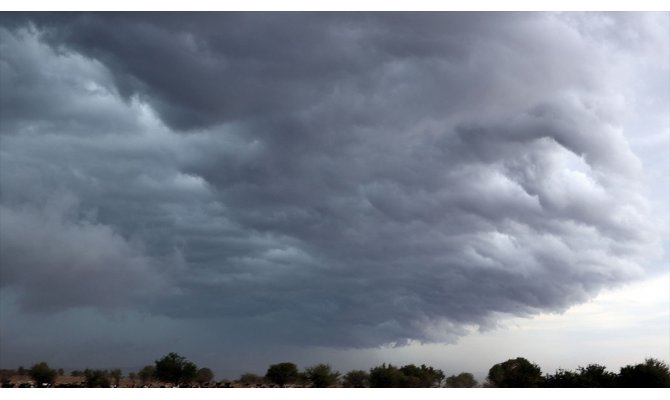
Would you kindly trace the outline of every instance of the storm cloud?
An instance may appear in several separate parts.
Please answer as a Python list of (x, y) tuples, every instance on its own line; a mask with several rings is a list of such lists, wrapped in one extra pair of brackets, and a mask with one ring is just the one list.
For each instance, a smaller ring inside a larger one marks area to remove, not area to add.
[(131, 309), (180, 321), (208, 321), (207, 327), (234, 341), (352, 348), (416, 342), (450, 343), (473, 327), (493, 327), (499, 317), (562, 311), (593, 298), (599, 291), (646, 276), (645, 259), (658, 254), (660, 234), (642, 184), (644, 169), (628, 142), (624, 128), (639, 70), (659, 83), (659, 101), (667, 106), (668, 20), (667, 14), (308, 13), (2, 14), (0, 33), (0, 149), (2, 290), (14, 293), (23, 313), (56, 312), (86, 307)]

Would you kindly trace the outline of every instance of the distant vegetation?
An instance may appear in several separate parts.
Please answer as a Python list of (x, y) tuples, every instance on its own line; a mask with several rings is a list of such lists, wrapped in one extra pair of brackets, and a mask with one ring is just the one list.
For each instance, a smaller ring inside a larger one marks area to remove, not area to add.
[(603, 365), (591, 364), (573, 371), (560, 369), (553, 374), (543, 374), (539, 366), (521, 357), (498, 363), (490, 368), (485, 382), (479, 383), (471, 373), (464, 372), (446, 377), (443, 371), (429, 366), (409, 364), (402, 366), (384, 364), (366, 370), (352, 370), (342, 375), (327, 364), (319, 364), (300, 370), (295, 363), (285, 362), (270, 365), (264, 376), (248, 372), (243, 374), (235, 381), (222, 380), (217, 382), (211, 369), (197, 367), (194, 363), (175, 353), (170, 353), (155, 362), (125, 376), (120, 369), (105, 370), (97, 369), (73, 370), (68, 377), (62, 369), (53, 369), (45, 362), (37, 363), (28, 369), (21, 367), (15, 370), (0, 369), (0, 382), (3, 387), (85, 387), (94, 388), (127, 387), (311, 387), (319, 388), (338, 387), (363, 388), (431, 388), (441, 387), (462, 388), (485, 387), (512, 388), (670, 388), (670, 371), (666, 363), (653, 358), (647, 359), (642, 363), (622, 367), (618, 373), (607, 371)]

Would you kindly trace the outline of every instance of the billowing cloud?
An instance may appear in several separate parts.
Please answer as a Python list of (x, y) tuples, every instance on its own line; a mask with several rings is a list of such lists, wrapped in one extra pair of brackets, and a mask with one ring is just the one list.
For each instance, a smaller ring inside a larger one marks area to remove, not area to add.
[(151, 262), (141, 251), (114, 232), (111, 228), (86, 219), (76, 219), (76, 205), (71, 197), (59, 197), (57, 203), (48, 204), (42, 210), (16, 209), (0, 206), (0, 251), (3, 257), (2, 282), (3, 287), (16, 288), (20, 304), (26, 311), (45, 313), (84, 306), (93, 306), (105, 309), (115, 308), (152, 297), (163, 282), (159, 275), (152, 268)]
[[(2, 172), (3, 248), (3, 280), (24, 294), (26, 311), (82, 305), (105, 306), (118, 294), (125, 299), (148, 281), (159, 282), (156, 290), (144, 293), (143, 310), (179, 321), (200, 321), (232, 341), (344, 347), (368, 347), (412, 341), (451, 342), (474, 326), (489, 327), (501, 315), (530, 315), (563, 310), (594, 297), (599, 291), (645, 276), (645, 260), (656, 253), (659, 235), (643, 185), (644, 165), (631, 149), (624, 128), (633, 97), (638, 60), (652, 58), (660, 64), (649, 77), (668, 87), (668, 15), (646, 14), (263, 14), (139, 14), (37, 14), (2, 16)], [(31, 206), (64, 191), (77, 194), (81, 209), (93, 212), (96, 219), (72, 219)], [(28, 275), (58, 274), (64, 282), (43, 295)], [(90, 298), (84, 288), (101, 281), (110, 283), (99, 299)]]

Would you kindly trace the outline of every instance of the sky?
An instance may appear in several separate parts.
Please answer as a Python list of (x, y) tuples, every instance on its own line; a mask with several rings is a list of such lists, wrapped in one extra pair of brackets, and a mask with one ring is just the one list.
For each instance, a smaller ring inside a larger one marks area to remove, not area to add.
[(0, 368), (14, 368), (42, 361), (67, 369), (120, 367), (132, 372), (173, 351), (214, 370), (218, 378), (234, 378), (247, 371), (262, 373), (272, 362), (293, 361), (303, 368), (323, 361), (342, 371), (382, 364), (428, 363), (452, 374), (467, 370), (482, 378), (493, 364), (523, 355), (547, 372), (597, 362), (614, 369), (652, 357), (670, 361), (670, 65), (670, 17), (661, 13), (0, 13)]

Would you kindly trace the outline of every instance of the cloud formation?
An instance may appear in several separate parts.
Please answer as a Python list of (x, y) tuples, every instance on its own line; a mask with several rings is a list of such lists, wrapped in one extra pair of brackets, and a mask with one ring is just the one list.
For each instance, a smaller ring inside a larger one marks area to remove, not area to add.
[(151, 261), (138, 249), (118, 235), (110, 227), (85, 220), (72, 220), (76, 205), (68, 197), (60, 197), (59, 203), (47, 205), (43, 210), (17, 209), (0, 206), (0, 218), (2, 222), (0, 229), (0, 251), (3, 256), (3, 287), (17, 288), (20, 305), (29, 312), (48, 313), (78, 306), (93, 306), (105, 309), (122, 305), (130, 305), (146, 296), (154, 295), (160, 285), (151, 266)]
[[(343, 347), (373, 347), (388, 343), (451, 342), (472, 326), (489, 327), (499, 316), (561, 311), (594, 297), (599, 291), (644, 276), (644, 260), (656, 251), (658, 236), (640, 180), (644, 172), (623, 131), (625, 111), (630, 103), (631, 61), (646, 56), (665, 64), (652, 78), (667, 86), (667, 14), (369, 14), (216, 13), (186, 14), (36, 14), (3, 16), (1, 93), (2, 283), (19, 289), (26, 312), (88, 306), (135, 307), (177, 320), (210, 320), (210, 327), (240, 341)], [(69, 193), (96, 218), (43, 211), (40, 207), (59, 193)], [(61, 276), (62, 284), (45, 285), (26, 277)], [(91, 297), (86, 289), (106, 281), (108, 290)], [(151, 288), (140, 303), (132, 297), (149, 281)]]

